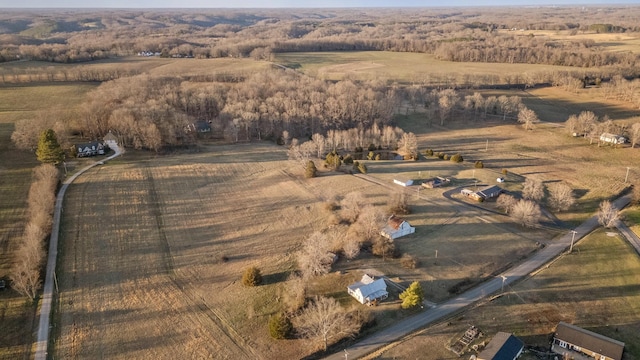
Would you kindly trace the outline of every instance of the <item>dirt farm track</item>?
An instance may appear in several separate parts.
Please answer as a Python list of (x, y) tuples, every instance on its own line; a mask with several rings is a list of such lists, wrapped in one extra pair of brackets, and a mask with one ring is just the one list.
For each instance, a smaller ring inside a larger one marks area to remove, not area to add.
[[(169, 160), (128, 162), (126, 157), (90, 171), (75, 182), (68, 192), (64, 207), (58, 275), (60, 290), (58, 319), (54, 330), (56, 358), (74, 359), (117, 358), (175, 359), (177, 354), (185, 358), (273, 358), (275, 349), (267, 344), (256, 344), (251, 341), (253, 332), (266, 332), (266, 314), (271, 313), (269, 301), (276, 301), (277, 286), (243, 288), (239, 280), (242, 270), (251, 265), (260, 266), (264, 274), (272, 274), (278, 269), (287, 268), (292, 261), (289, 241), (264, 241), (309, 233), (317, 200), (283, 170), (285, 153), (266, 143), (236, 152), (233, 147), (220, 147), (214, 152), (173, 157)], [(265, 292), (266, 304), (254, 305), (248, 292)], [(287, 348), (278, 346), (278, 354), (287, 357)], [(278, 279), (276, 274), (266, 276), (267, 284)], [(262, 216), (270, 212), (279, 216)]]

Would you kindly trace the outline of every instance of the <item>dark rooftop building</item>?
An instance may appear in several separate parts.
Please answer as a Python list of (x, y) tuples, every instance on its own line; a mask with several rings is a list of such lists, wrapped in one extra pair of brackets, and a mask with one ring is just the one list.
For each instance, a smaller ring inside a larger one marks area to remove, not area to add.
[(560, 322), (557, 327), (552, 344), (552, 351), (561, 354), (567, 354), (571, 356), (575, 354), (581, 355), (599, 360), (621, 360), (625, 344), (621, 342), (565, 322)]
[(514, 360), (518, 358), (524, 349), (524, 343), (512, 334), (503, 332), (498, 332), (489, 343), (486, 347), (477, 357), (478, 360)]

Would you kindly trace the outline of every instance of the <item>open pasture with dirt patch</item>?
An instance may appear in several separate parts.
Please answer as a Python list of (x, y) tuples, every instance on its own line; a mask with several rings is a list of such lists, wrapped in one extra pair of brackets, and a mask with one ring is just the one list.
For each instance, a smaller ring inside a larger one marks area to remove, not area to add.
[(489, 337), (500, 331), (512, 332), (528, 345), (549, 348), (549, 336), (559, 321), (565, 321), (623, 342), (625, 346), (624, 360), (640, 359), (640, 291), (637, 287), (640, 282), (640, 260), (628, 243), (615, 232), (611, 234), (604, 230), (597, 230), (579, 243), (571, 254), (567, 254), (535, 275), (515, 285), (506, 287), (503, 295), (491, 301), (486, 301), (444, 322), (414, 336), (380, 355), (378, 359), (397, 359), (414, 358), (415, 354), (430, 353), (428, 359), (458, 358), (455, 354), (445, 349), (445, 345), (471, 324), (477, 326)]
[[(90, 171), (69, 188), (65, 203), (59, 276), (60, 294), (58, 304), (55, 353), (64, 358), (142, 358), (152, 354), (157, 358), (174, 358), (176, 354), (207, 358), (297, 358), (309, 353), (308, 344), (302, 340), (275, 341), (269, 338), (267, 328), (268, 317), (281, 309), (288, 276), (296, 268), (295, 255), (303, 239), (314, 231), (326, 229), (329, 215), (323, 203), (328, 198), (359, 190), (372, 203), (383, 207), (393, 189), (346, 174), (322, 172), (319, 178), (303, 179), (301, 166), (287, 160), (284, 148), (266, 143), (203, 147), (201, 152), (128, 161), (127, 157)], [(534, 248), (534, 241), (515, 233), (497, 236), (501, 225), (489, 224), (477, 218), (461, 219), (450, 227), (446, 225), (456, 209), (435, 203), (411, 200), (417, 211), (408, 217), (417, 223), (421, 232), (397, 241), (400, 249), (424, 258), (425, 268), (410, 270), (401, 268), (397, 259), (380, 259), (366, 254), (354, 261), (339, 260), (333, 269), (342, 271), (345, 275), (333, 274), (340, 289), (367, 269), (374, 269), (396, 279), (404, 286), (415, 280), (437, 284), (427, 298), (437, 300), (446, 297), (448, 287), (463, 279), (482, 277), (507, 264), (509, 258), (526, 254)], [(259, 267), (266, 284), (253, 289), (242, 286), (239, 278), (248, 266)], [(398, 304), (371, 310), (385, 312), (386, 319), (397, 318), (387, 312), (398, 309)], [(436, 264), (429, 256), (435, 246), (441, 252)], [(481, 248), (495, 248), (485, 256), (472, 255)], [(346, 306), (362, 306), (346, 297)]]
[(546, 71), (572, 71), (576, 68), (558, 66), (530, 64), (503, 64), (470, 62), (455, 62), (438, 60), (432, 54), (376, 51), (356, 51), (352, 52), (316, 52), (282, 53), (276, 54), (274, 62), (279, 63), (291, 68), (300, 70), (311, 75), (330, 80), (341, 80), (345, 78), (352, 78), (364, 80), (382, 79), (393, 80), (403, 83), (423, 82), (436, 84), (464, 78), (465, 76), (481, 74), (491, 77)]

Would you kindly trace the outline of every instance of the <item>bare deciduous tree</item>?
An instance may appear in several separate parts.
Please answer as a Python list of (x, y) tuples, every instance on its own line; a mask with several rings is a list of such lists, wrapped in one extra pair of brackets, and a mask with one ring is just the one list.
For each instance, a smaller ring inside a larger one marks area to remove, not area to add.
[(524, 107), (519, 111), (518, 116), (518, 122), (523, 124), (523, 125), (526, 131), (527, 130), (533, 129), (534, 125), (534, 124), (539, 122), (539, 120), (535, 112), (527, 107)]
[(417, 143), (417, 139), (414, 133), (410, 132), (411, 133), (403, 133), (401, 138), (399, 142), (399, 149), (409, 156), (413, 157), (417, 157), (417, 151), (418, 147)]
[(536, 179), (532, 178), (526, 178), (523, 188), (522, 193), (523, 198), (536, 201), (540, 201), (544, 196), (544, 186), (541, 180)]
[(515, 197), (509, 194), (503, 193), (498, 196), (498, 197), (496, 201), (496, 205), (500, 208), (504, 210), (505, 213), (511, 213), (512, 210), (515, 205), (518, 201)]
[(459, 101), (459, 97), (456, 91), (452, 89), (446, 89), (439, 92), (438, 104), (439, 108), (441, 123), (440, 121), (440, 125), (443, 126), (445, 121), (449, 118), (453, 110)]
[(348, 222), (353, 223), (357, 220), (365, 203), (364, 196), (358, 191), (349, 193), (344, 197), (340, 203), (341, 209), (340, 213), (343, 219)]
[(565, 183), (557, 183), (550, 187), (549, 192), (549, 202), (550, 206), (554, 208), (558, 211), (565, 211), (569, 209), (575, 202), (573, 191), (571, 187)]
[(607, 228), (614, 227), (619, 217), (619, 211), (609, 200), (604, 200), (599, 204), (598, 220), (601, 225)]
[(388, 256), (393, 256), (396, 250), (394, 241), (391, 239), (383, 236), (379, 236), (374, 238), (372, 248), (372, 254), (383, 257), (384, 262)]
[(328, 273), (331, 269), (333, 261), (333, 254), (330, 253), (330, 244), (325, 235), (319, 232), (315, 232), (308, 238), (304, 241), (302, 250), (298, 258), (300, 268), (304, 276), (315, 276)]
[(532, 227), (536, 226), (539, 222), (541, 216), (541, 212), (538, 204), (533, 201), (527, 200), (519, 200), (513, 207), (510, 216), (517, 222), (522, 225), (526, 227)]
[(322, 157), (325, 151), (326, 141), (324, 136), (318, 133), (315, 133), (312, 137), (312, 142), (315, 147), (318, 159), (322, 159)]
[(360, 253), (361, 247), (361, 243), (357, 237), (353, 236), (350, 236), (344, 239), (343, 252), (346, 258), (352, 260), (350, 259), (355, 259)]
[(306, 308), (298, 318), (298, 323), (296, 327), (300, 334), (309, 339), (317, 343), (326, 352), (328, 345), (345, 337), (354, 335), (359, 331), (360, 325), (351, 318), (348, 313), (344, 311), (338, 302), (334, 298), (318, 297), (315, 301)]
[(371, 205), (365, 205), (362, 209), (356, 223), (361, 226), (362, 236), (363, 241), (369, 241), (379, 234), (385, 219), (384, 213), (377, 208)]
[(33, 301), (41, 285), (40, 275), (41, 267), (45, 257), (44, 245), (43, 240), (46, 235), (44, 231), (37, 226), (31, 223), (26, 226), (22, 242), (16, 252), (14, 263), (11, 269), (10, 276), (13, 288)]

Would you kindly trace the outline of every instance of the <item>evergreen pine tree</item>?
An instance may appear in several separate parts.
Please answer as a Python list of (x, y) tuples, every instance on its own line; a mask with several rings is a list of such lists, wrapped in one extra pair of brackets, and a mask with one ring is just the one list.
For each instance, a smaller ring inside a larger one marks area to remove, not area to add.
[(57, 164), (64, 160), (64, 153), (62, 149), (57, 140), (55, 133), (52, 129), (47, 129), (41, 133), (39, 138), (38, 147), (36, 151), (36, 155), (38, 160), (43, 163), (50, 163)]
[(402, 301), (401, 307), (405, 309), (421, 305), (424, 300), (424, 295), (423, 290), (419, 282), (415, 281), (399, 296)]

